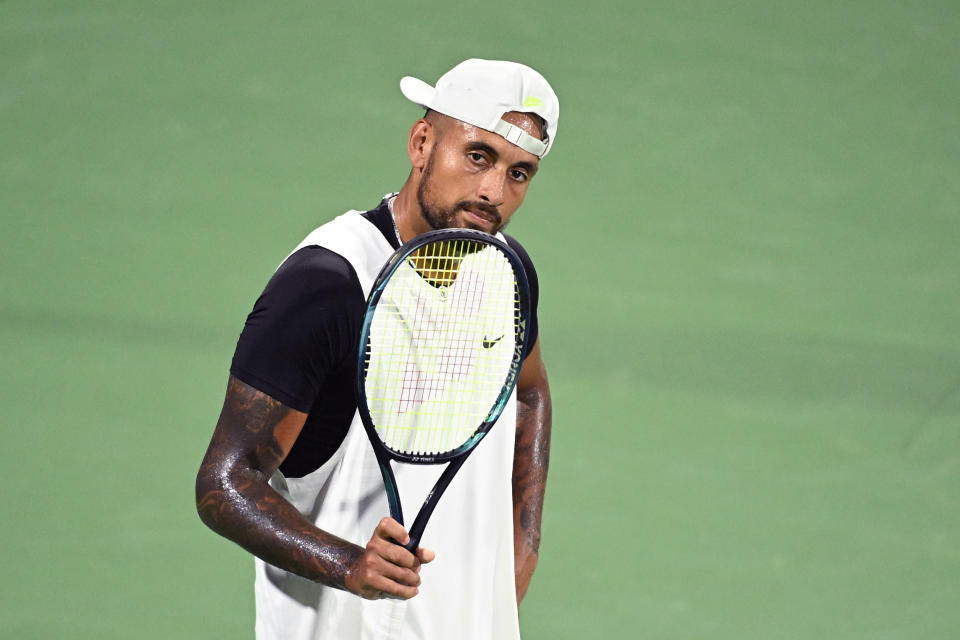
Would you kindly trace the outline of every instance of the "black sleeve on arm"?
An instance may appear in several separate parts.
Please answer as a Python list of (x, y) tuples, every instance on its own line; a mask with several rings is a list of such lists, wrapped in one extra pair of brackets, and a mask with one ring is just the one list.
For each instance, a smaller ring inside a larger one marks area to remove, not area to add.
[(355, 358), (356, 344), (365, 303), (357, 276), (349, 262), (334, 252), (319, 246), (309, 246), (296, 251), (276, 271), (249, 315), (237, 344), (230, 371), (234, 377), (297, 410), (306, 413), (310, 411), (327, 374), (343, 365), (346, 358)]
[(515, 251), (519, 257), (526, 273), (530, 289), (530, 308), (531, 312), (530, 323), (530, 337), (526, 351), (523, 355), (524, 360), (532, 349), (538, 337), (538, 316), (539, 286), (537, 273), (532, 261), (525, 249), (515, 238), (503, 233), (509, 247)]

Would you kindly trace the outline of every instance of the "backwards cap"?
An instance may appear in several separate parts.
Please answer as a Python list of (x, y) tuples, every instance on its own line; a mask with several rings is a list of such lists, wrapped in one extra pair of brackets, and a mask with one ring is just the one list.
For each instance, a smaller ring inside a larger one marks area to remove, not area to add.
[[(401, 79), (400, 88), (405, 97), (423, 107), (497, 134), (523, 149), (541, 158), (547, 154), (556, 137), (559, 114), (559, 100), (544, 76), (529, 67), (515, 62), (468, 59), (441, 76), (434, 87), (419, 79), (408, 76)], [(504, 114), (511, 111), (535, 113), (547, 123), (545, 140), (538, 140), (518, 127), (501, 119)]]

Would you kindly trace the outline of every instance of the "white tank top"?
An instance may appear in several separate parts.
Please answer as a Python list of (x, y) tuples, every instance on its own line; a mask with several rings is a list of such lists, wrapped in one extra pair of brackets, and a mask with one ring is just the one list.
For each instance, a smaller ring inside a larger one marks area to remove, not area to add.
[[(256, 560), (256, 633), (258, 640), (502, 640), (520, 639), (515, 591), (511, 481), (516, 423), (516, 402), (514, 393), (495, 426), (466, 461), (439, 502), (425, 530), (421, 545), (436, 550), (437, 559), (421, 568), (420, 593), (409, 601), (385, 600), (369, 601), (345, 591), (327, 587)], [(379, 521), (390, 514), (381, 473), (359, 417), (355, 414), (345, 440), (333, 456), (317, 470), (303, 478), (285, 478), (277, 471), (270, 484), (317, 527), (364, 547)], [(366, 298), (378, 273), (394, 250), (379, 230), (357, 211), (351, 211), (316, 229), (296, 248), (319, 244), (351, 262)], [(407, 527), (412, 521), (444, 465), (396, 465), (394, 469)]]

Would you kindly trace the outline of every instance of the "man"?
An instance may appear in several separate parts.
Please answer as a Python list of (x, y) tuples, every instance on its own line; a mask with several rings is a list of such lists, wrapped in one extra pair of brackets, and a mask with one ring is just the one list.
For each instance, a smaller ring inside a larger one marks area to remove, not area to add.
[[(522, 258), (532, 287), (532, 346), (525, 356), (515, 394), (496, 425), (460, 471), (432, 516), (421, 547), (414, 554), (394, 543), (409, 541), (405, 528), (389, 517), (380, 472), (356, 412), (354, 389), (357, 346), (367, 294), (380, 267), (400, 244), (434, 228), (466, 227), (498, 234), (522, 203), (531, 180), (556, 137), (559, 106), (555, 93), (539, 73), (513, 62), (466, 60), (441, 77), (435, 88), (409, 76), (400, 81), (403, 94), (428, 111), (411, 128), (407, 147), (412, 169), (401, 190), (368, 212), (351, 211), (312, 232), (278, 269), (250, 313), (235, 352), (223, 408), (197, 479), (197, 510), (206, 524), (256, 555), (257, 638), (380, 638), (384, 628), (395, 628), (401, 638), (519, 638), (517, 607), (529, 584), (537, 559), (550, 436), (551, 402), (536, 324), (537, 278), (529, 256), (513, 238), (503, 236)], [(397, 479), (402, 491), (421, 499), (433, 482), (424, 480), (423, 468), (399, 465)]]

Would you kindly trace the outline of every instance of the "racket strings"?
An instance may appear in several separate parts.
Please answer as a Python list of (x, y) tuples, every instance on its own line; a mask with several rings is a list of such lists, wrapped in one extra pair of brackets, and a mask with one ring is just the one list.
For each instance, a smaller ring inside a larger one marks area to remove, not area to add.
[(390, 449), (409, 454), (437, 454), (454, 450), (472, 437), (498, 400), (515, 357), (517, 325), (520, 320), (520, 304), (514, 270), (506, 256), (493, 246), (463, 240), (434, 242), (425, 246), (396, 270), (384, 288), (371, 323), (366, 355), (367, 372), (365, 384), (368, 406), (379, 437)]

